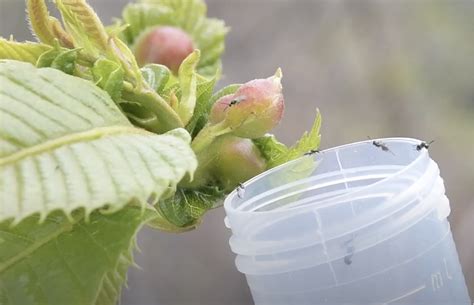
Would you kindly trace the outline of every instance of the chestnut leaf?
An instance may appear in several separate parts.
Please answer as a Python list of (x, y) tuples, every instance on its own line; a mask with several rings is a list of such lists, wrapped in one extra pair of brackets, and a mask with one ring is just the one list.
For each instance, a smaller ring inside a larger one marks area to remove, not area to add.
[(2, 121), (0, 128), (0, 222), (12, 218), (15, 224), (37, 212), (42, 220), (53, 211), (62, 210), (67, 215), (80, 208), (84, 209), (86, 216), (95, 210), (106, 207), (110, 211), (117, 211), (135, 200), (144, 207), (151, 197), (155, 201), (165, 194), (173, 192), (178, 182), (188, 173), (192, 173), (198, 164), (189, 144), (191, 138), (184, 129), (177, 129), (162, 135), (157, 135), (134, 127), (106, 94), (91, 83), (50, 68), (37, 69), (29, 64), (12, 61), (0, 62), (0, 106)]
[(213, 77), (209, 78), (197, 73), (195, 68), (200, 52), (196, 50), (189, 55), (180, 67), (178, 77), (174, 76), (166, 66), (157, 64), (148, 64), (141, 68), (141, 71), (144, 79), (152, 89), (169, 101), (173, 94), (178, 101), (177, 107), (184, 111), (188, 111), (185, 117), (180, 118), (184, 121), (187, 121), (186, 128), (193, 137), (197, 134), (207, 121), (207, 116), (213, 103), (215, 100), (212, 95), (217, 79), (218, 73)]
[(170, 79), (171, 72), (166, 66), (157, 64), (148, 64), (140, 69), (143, 77), (150, 87), (152, 89), (158, 93), (162, 93), (164, 91), (165, 87)]
[(84, 220), (84, 214), (79, 211), (70, 219), (60, 212), (53, 213), (39, 225), (39, 216), (31, 216), (14, 227), (8, 222), (0, 223), (0, 240), (3, 244), (0, 248), (0, 304), (13, 305), (115, 305), (119, 299), (122, 288), (126, 281), (126, 272), (133, 263), (133, 252), (136, 242), (136, 232), (157, 214), (156, 210), (149, 208), (145, 210), (131, 206), (113, 214), (105, 215), (97, 211), (91, 214), (88, 220)]
[[(180, 180), (187, 174), (191, 175), (197, 166), (196, 158), (190, 147), (190, 135), (183, 129), (176, 129), (159, 136), (133, 126), (106, 93), (90, 82), (50, 68), (36, 68), (31, 64), (3, 59), (0, 63), (0, 115), (2, 122), (0, 129), (0, 303), (30, 305), (116, 305), (129, 266), (133, 263), (132, 253), (137, 231), (152, 219), (155, 226), (174, 232), (181, 231), (181, 227), (169, 225), (179, 214), (169, 219), (153, 206), (162, 198), (172, 196)], [(182, 217), (186, 217), (188, 212), (184, 211)]]
[(77, 56), (79, 49), (66, 49), (57, 47), (53, 49), (42, 54), (38, 59), (36, 66), (40, 68), (45, 67), (50, 67), (64, 72), (71, 75), (74, 73), (76, 65)]
[(95, 62), (91, 70), (95, 83), (101, 88), (109, 94), (114, 101), (119, 102), (122, 94), (124, 76), (125, 73), (121, 65), (113, 61), (103, 58), (101, 58)]
[[(217, 186), (205, 186), (195, 190), (193, 189), (178, 188), (174, 195), (168, 198), (160, 200), (156, 205), (158, 211), (173, 225), (186, 230), (192, 229), (199, 224), (203, 215), (209, 210), (220, 206), (223, 199), (226, 193)], [(151, 221), (149, 225), (163, 230), (160, 223), (154, 225), (155, 222)]]
[(84, 52), (96, 58), (102, 53), (109, 49), (108, 35), (100, 20), (91, 7), (87, 4), (85, 0), (56, 0), (55, 3), (60, 12), (67, 31), (71, 36), (74, 46), (83, 48)]
[(293, 146), (289, 147), (280, 142), (272, 135), (266, 135), (263, 137), (252, 140), (257, 146), (267, 161), (267, 169), (269, 169), (300, 157), (312, 150), (316, 150), (319, 148), (321, 137), (320, 133), (321, 121), (321, 115), (318, 109), (315, 120), (311, 129), (309, 132), (305, 132), (300, 139)]
[(217, 75), (211, 78), (207, 78), (198, 74), (197, 77), (196, 100), (196, 104), (192, 118), (186, 126), (186, 128), (190, 134), (194, 137), (202, 128), (206, 124), (208, 120), (208, 114), (210, 110), (210, 101), (214, 87), (216, 83), (217, 79)]
[(41, 55), (53, 49), (54, 48), (50, 46), (45, 44), (32, 42), (23, 42), (23, 43), (12, 40), (7, 40), (0, 37), (0, 59), (8, 59), (21, 61), (28, 62), (32, 64), (36, 64)]

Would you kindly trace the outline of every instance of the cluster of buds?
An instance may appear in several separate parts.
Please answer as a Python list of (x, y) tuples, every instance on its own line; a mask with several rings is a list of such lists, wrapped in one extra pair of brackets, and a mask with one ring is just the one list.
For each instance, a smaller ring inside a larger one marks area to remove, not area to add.
[[(261, 137), (275, 127), (281, 120), (284, 109), (284, 102), (281, 82), (282, 74), (279, 68), (274, 76), (264, 79), (256, 79), (241, 85), (235, 93), (221, 97), (213, 106), (210, 113), (208, 125), (197, 135), (193, 142), (193, 148), (199, 157), (201, 170), (206, 173), (206, 179), (200, 182), (200, 177), (196, 177), (198, 183), (202, 183), (211, 178), (218, 181), (226, 189), (233, 189), (239, 184), (262, 172), (266, 169), (266, 161), (251, 139)], [(198, 169), (197, 176), (201, 173)]]
[[(279, 123), (282, 117), (284, 109), (284, 102), (281, 82), (282, 74), (279, 68), (274, 75), (268, 78), (252, 80), (240, 86), (236, 92), (222, 97), (216, 101), (211, 110), (208, 123), (193, 140), (192, 146), (199, 160), (199, 167), (194, 176), (194, 181), (182, 182), (185, 187), (197, 188), (209, 183), (218, 183), (226, 190), (233, 189), (239, 184), (262, 172), (266, 169), (266, 161), (251, 139), (262, 137)], [(165, 65), (176, 74), (184, 59), (193, 51), (194, 47), (193, 41), (187, 33), (178, 28), (170, 26), (157, 26), (147, 31), (138, 38), (134, 47), (134, 52), (139, 65), (154, 63)]]

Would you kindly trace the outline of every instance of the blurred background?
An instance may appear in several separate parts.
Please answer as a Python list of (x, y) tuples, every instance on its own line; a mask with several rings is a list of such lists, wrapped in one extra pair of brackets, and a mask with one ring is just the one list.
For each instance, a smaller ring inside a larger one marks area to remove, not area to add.
[[(209, 15), (223, 19), (231, 28), (224, 57), (224, 76), (219, 86), (272, 75), (277, 67), (282, 67), (286, 110), (284, 120), (274, 132), (284, 142), (291, 145), (312, 124), (317, 106), (323, 114), (322, 148), (378, 137), (403, 136), (436, 141), (430, 149), (430, 153), (440, 166), (452, 207), (450, 220), (459, 255), (471, 295), (474, 296), (474, 148), (474, 0), (427, 1), (413, 1), (259, 0), (207, 0)], [(136, 254), (137, 263), (143, 269), (130, 269), (128, 287), (123, 292), (122, 305), (222, 305), (253, 304), (244, 278), (234, 267), (234, 257), (228, 246), (229, 231), (223, 226), (224, 210), (218, 209), (208, 213), (202, 225), (195, 231), (180, 235), (144, 230), (139, 237), (140, 252)], [(0, 0), (0, 35), (7, 38), (12, 33), (17, 40), (33, 40), (25, 23), (24, 0)], [(89, 0), (105, 23), (111, 23), (112, 17), (120, 15), (125, 0)]]

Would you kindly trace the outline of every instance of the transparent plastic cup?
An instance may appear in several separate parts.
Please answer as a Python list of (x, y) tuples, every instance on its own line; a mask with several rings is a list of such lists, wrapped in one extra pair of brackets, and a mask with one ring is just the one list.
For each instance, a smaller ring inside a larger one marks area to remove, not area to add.
[(236, 265), (239, 271), (245, 274), (256, 305), (294, 305), (341, 304), (467, 305), (471, 304), (447, 218), (450, 208), (438, 167), (425, 149), (417, 150), (420, 140), (402, 138), (378, 139), (389, 149), (374, 146), (372, 140), (341, 146), (295, 160), (266, 172), (245, 183), (243, 190), (235, 191), (225, 200), (226, 224), (233, 232), (229, 245), (236, 255)]

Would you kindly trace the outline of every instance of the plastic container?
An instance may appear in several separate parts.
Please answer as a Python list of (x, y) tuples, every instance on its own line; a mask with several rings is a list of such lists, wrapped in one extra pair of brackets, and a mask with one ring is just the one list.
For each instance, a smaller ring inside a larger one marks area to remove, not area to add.
[(232, 229), (230, 244), (232, 251), (237, 254), (236, 265), (239, 271), (245, 274), (256, 305), (260, 305), (375, 304), (471, 305), (447, 218), (450, 208), (438, 167), (425, 149), (417, 150), (420, 140), (402, 138), (379, 139), (389, 150), (373, 145), (372, 140), (341, 146), (295, 160), (266, 172), (245, 183), (244, 190), (235, 191), (225, 200), (226, 225)]

